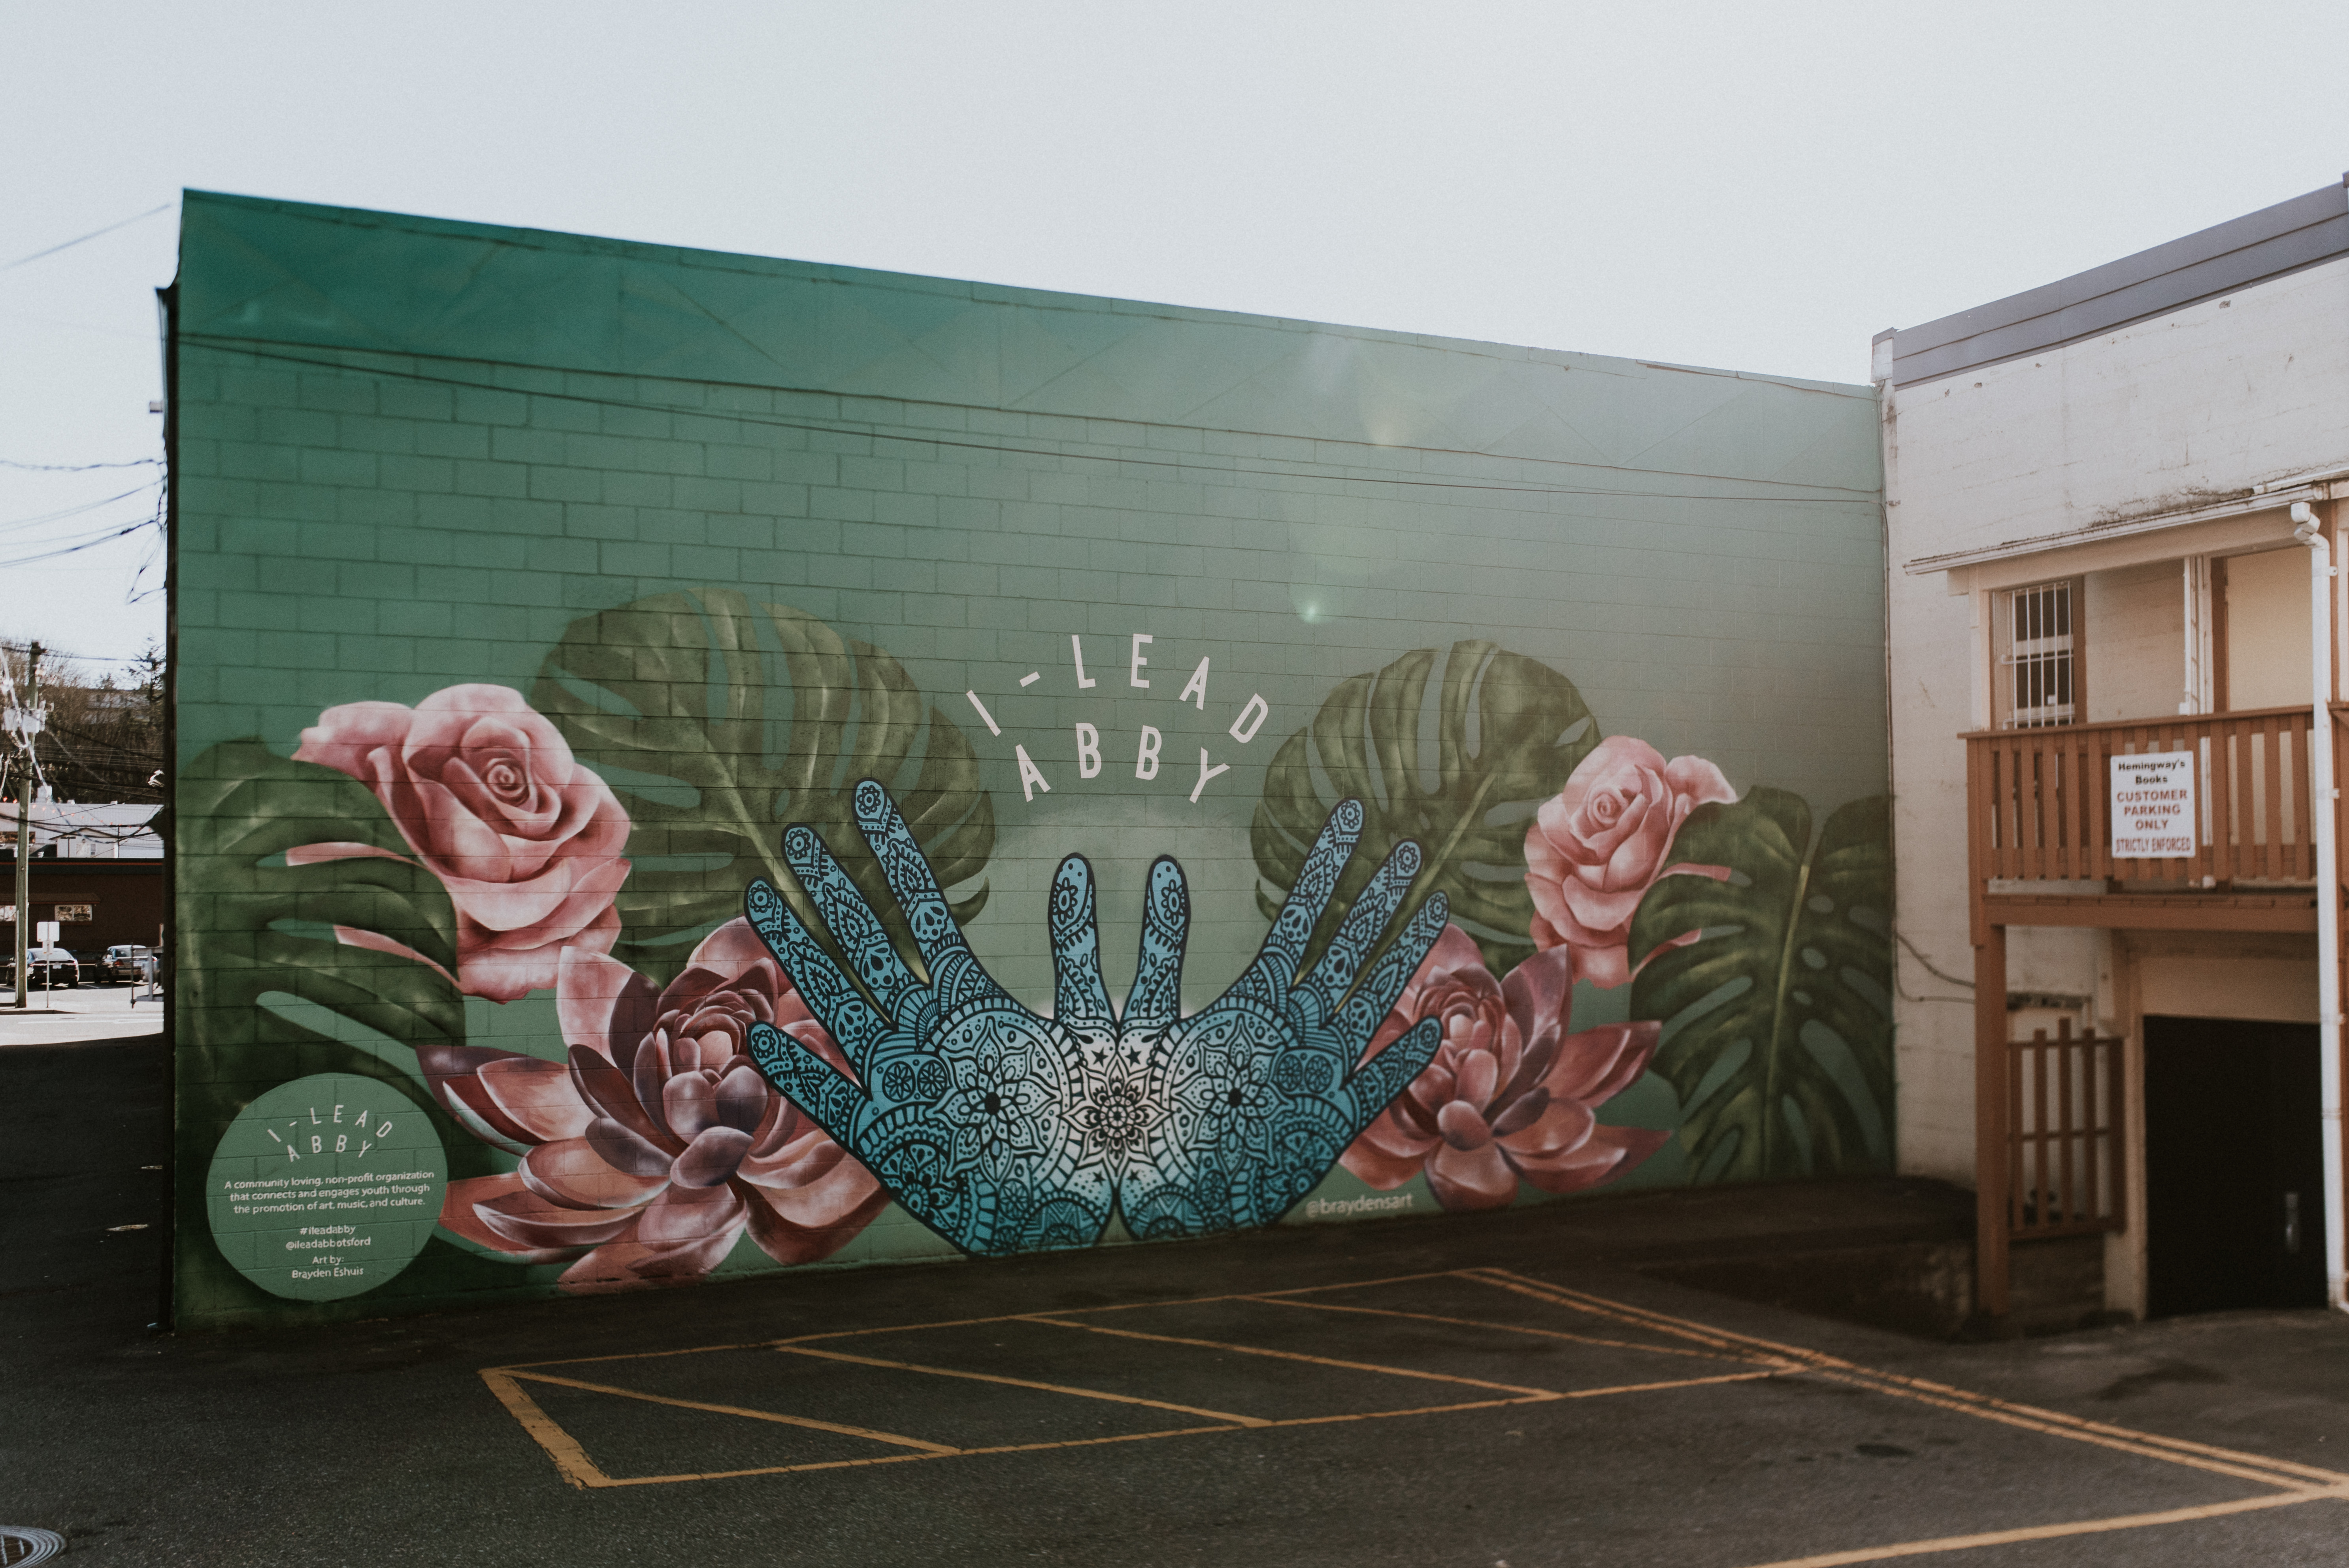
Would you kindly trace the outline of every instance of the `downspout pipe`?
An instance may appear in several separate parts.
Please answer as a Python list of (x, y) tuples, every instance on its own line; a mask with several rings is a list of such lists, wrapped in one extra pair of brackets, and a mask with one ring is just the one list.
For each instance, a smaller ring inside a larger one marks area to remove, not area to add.
[(2291, 508), (2295, 537), (2310, 550), (2312, 625), (2311, 634), (2313, 810), (2311, 816), (2317, 860), (2320, 1045), (2320, 1102), (2327, 1303), (2333, 1308), (2349, 1310), (2344, 1282), (2349, 1274), (2349, 1216), (2344, 1216), (2341, 965), (2341, 894), (2333, 718), (2333, 579), (2336, 571), (2313, 507), (2302, 501)]

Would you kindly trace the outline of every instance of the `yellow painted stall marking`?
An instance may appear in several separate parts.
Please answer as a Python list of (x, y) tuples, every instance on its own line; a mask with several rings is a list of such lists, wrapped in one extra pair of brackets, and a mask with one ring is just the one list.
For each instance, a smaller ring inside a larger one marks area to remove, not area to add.
[(1543, 1399), (1559, 1398), (1556, 1391), (1424, 1371), (1314, 1356), (1307, 1354), (1189, 1337), (1155, 1334), (1068, 1321), (1034, 1314), (1022, 1320), (1123, 1338), (1192, 1346), (1388, 1376), (1458, 1384)]
[(481, 1375), (493, 1395), (550, 1457), (565, 1480), (575, 1487), (613, 1485), (613, 1481), (587, 1456), (583, 1447), (542, 1410), (512, 1377), (499, 1371), (484, 1369)]
[[(2349, 1497), (2349, 1473), (2112, 1425), (1892, 1372), (1493, 1268), (1475, 1268), (1298, 1287), (815, 1333), (761, 1342), (518, 1364), (481, 1370), (485, 1384), (572, 1486), (583, 1488), (639, 1486), (1061, 1450), (1164, 1439), (1332, 1425), (1807, 1376), (2032, 1432), (2267, 1487), (2259, 1496), (2177, 1509), (1881, 1544), (1781, 1560), (1754, 1568), (1826, 1568), (2191, 1522)], [(1215, 1424), (1107, 1436), (968, 1448), (775, 1412), (668, 1398), (548, 1373), (542, 1368), (758, 1348), (878, 1368), (1001, 1385), (1202, 1417)], [(1014, 1322), (1492, 1390), (1505, 1397), (1404, 1408), (1285, 1418), (1252, 1417), (1101, 1390), (860, 1355), (818, 1342)], [(1079, 1319), (1103, 1314), (1236, 1302), (1413, 1320), (1653, 1355), (1727, 1361), (1749, 1369), (1712, 1376), (1558, 1391), (1258, 1346), (1128, 1329)], [(800, 1426), (895, 1445), (908, 1452), (716, 1471), (629, 1477), (610, 1477), (521, 1387), (523, 1379), (722, 1415)], [(1461, 1279), (1678, 1343), (1652, 1345), (1548, 1328), (1302, 1298), (1434, 1278)]]
[(1641, 1353), (1749, 1363), (1755, 1360), (1752, 1357), (1713, 1350), (1635, 1343), (1525, 1326), (1504, 1325), (1424, 1313), (1298, 1300), (1287, 1297), (1261, 1296), (1243, 1298), (1268, 1305), (1319, 1311), (1348, 1313), (1416, 1320), (1454, 1326), (1503, 1330), (1509, 1333)]
[(874, 1429), (804, 1417), (654, 1394), (610, 1385), (569, 1378), (533, 1370), (509, 1374), (514, 1377), (666, 1406), (771, 1422), (828, 1432), (945, 1455), (962, 1452), (957, 1448)]
[(1878, 1547), (1833, 1552), (1753, 1565), (1756, 1568), (1841, 1568), (1845, 1565), (2195, 1522), (2344, 1497), (2341, 1488), (2303, 1490), (2168, 1511), (1916, 1541)]
[(1703, 1336), (1709, 1344), (1744, 1345), (1780, 1362), (1852, 1386), (2018, 1428), (2269, 1485), (2301, 1490), (2311, 1480), (2333, 1486), (2349, 1485), (2347, 1473), (2088, 1420), (2061, 1412), (2001, 1399), (1925, 1379), (1864, 1367), (1843, 1358), (1723, 1330), (1530, 1280), (1498, 1270), (1466, 1271), (1465, 1276), (1570, 1306), (1597, 1302), (1629, 1319), (1644, 1320), (1660, 1331)]
[(845, 1352), (816, 1348), (802, 1343), (783, 1343), (773, 1347), (780, 1352), (878, 1367), (1033, 1389), (1067, 1396), (1139, 1406), (1200, 1417), (1237, 1427), (1258, 1427), (1273, 1424), (1262, 1418), (1099, 1390), (889, 1359), (858, 1356)]

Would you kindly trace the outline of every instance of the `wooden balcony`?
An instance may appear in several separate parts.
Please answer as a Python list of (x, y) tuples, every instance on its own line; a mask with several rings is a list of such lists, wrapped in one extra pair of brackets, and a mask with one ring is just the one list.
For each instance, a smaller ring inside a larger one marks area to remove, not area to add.
[[(1983, 732), (1966, 735), (1971, 922), (1977, 945), (1992, 925), (2064, 925), (2131, 929), (2314, 932), (2317, 923), (2309, 748), (2313, 725), (2308, 707)], [(2196, 852), (2181, 859), (2132, 859), (2114, 855), (2108, 779), (2113, 757), (2184, 751), (2199, 757)], [(2336, 773), (2349, 774), (2349, 757), (2336, 756)], [(2343, 707), (2336, 707), (2335, 737), (2342, 734)]]
[[(1974, 975), (1978, 1306), (1994, 1317), (2008, 1310), (2010, 1246), (2022, 1242), (2117, 1230), (2128, 1218), (2122, 1183), (2129, 1042), (2100, 1034), (2013, 1042), (2007, 1006), (2007, 928), (2016, 925), (2226, 932), (2317, 932), (2319, 904), (2312, 810), (2333, 810), (2336, 832), (2349, 836), (2340, 800), (2315, 801), (2310, 752), (2314, 720), (2307, 707), (1968, 734), (1969, 873)], [(2191, 854), (2149, 860), (2115, 855), (2110, 778), (2115, 757), (2188, 753), (2196, 785)], [(2333, 706), (2336, 780), (2349, 778), (2349, 704)]]

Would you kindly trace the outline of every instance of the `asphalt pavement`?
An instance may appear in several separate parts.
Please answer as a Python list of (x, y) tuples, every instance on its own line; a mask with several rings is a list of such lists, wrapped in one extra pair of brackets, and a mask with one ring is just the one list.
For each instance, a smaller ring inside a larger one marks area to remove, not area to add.
[(2321, 1313), (2230, 1314), (2002, 1342), (1961, 1343), (1786, 1309), (1783, 1290), (1694, 1289), (1784, 1274), (1787, 1257), (1861, 1259), (1946, 1245), (1963, 1196), (1920, 1182), (1821, 1183), (1607, 1198), (1492, 1215), (1314, 1226), (1218, 1241), (971, 1264), (854, 1270), (304, 1329), (177, 1336), (155, 1332), (165, 1133), (159, 1046), (150, 1039), (0, 1049), (0, 1098), (15, 1130), (0, 1145), (0, 1522), (59, 1531), (74, 1561), (122, 1564), (676, 1563), (1454, 1564), (1482, 1568), (1660, 1561), (1699, 1567), (1927, 1559), (1962, 1565), (2340, 1563), (2349, 1549), (2349, 1318)]
[(15, 991), (0, 986), (0, 1048), (33, 1045), (52, 1045), (160, 1034), (162, 1026), (162, 1001), (140, 985), (91, 984), (54, 989), (35, 985), (23, 1009), (18, 1009)]

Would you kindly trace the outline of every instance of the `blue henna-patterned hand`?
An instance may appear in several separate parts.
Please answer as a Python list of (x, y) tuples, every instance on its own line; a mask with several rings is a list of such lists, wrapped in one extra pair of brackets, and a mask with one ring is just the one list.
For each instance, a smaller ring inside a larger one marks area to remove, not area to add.
[(1188, 917), (1187, 895), (1178, 866), (1164, 859), (1153, 868), (1139, 974), (1125, 1021), (1126, 1038), (1146, 1038), (1147, 1138), (1121, 1185), (1120, 1206), (1129, 1230), (1141, 1237), (1180, 1236), (1271, 1223), (1311, 1191), (1352, 1140), (1431, 1061), (1442, 1040), (1438, 1023), (1424, 1019), (1367, 1061), (1361, 1057), (1371, 1037), (1444, 929), (1449, 908), (1441, 892), (1430, 896), (1367, 976), (1361, 968), (1394, 919), (1420, 864), (1420, 848), (1408, 841), (1398, 846), (1360, 894), (1325, 953), (1300, 975), (1308, 943), (1361, 833), (1362, 808), (1350, 799), (1332, 811), (1256, 961), (1219, 999), (1188, 1018), (1177, 1018), (1174, 1006)]
[(1105, 1058), (1115, 1047), (1106, 996), (1085, 994), (1079, 978), (1089, 953), (1093, 991), (1101, 989), (1090, 869), (1074, 856), (1060, 869), (1050, 902), (1061, 1018), (1039, 1018), (1002, 990), (972, 955), (916, 841), (881, 784), (865, 779), (854, 792), (855, 819), (911, 928), (926, 975), (916, 975), (895, 950), (881, 923), (811, 828), (794, 824), (784, 835), (785, 859), (854, 975), (843, 971), (767, 881), (751, 882), (745, 913), (851, 1065), (854, 1079), (771, 1025), (752, 1026), (750, 1052), (763, 1074), (878, 1178), (906, 1210), (962, 1250), (980, 1255), (1089, 1245), (1100, 1237), (1112, 1210), (1123, 1149), (1102, 1136), (1103, 1116), (1089, 1097), (1088, 1057)]
[(1095, 892), (1090, 863), (1072, 854), (1058, 869), (1047, 913), (1055, 971), (1055, 1017), (1038, 1017), (1000, 989), (971, 954), (918, 848), (881, 785), (867, 779), (855, 791), (856, 820), (913, 931), (927, 976), (916, 975), (812, 829), (792, 827), (784, 856), (854, 974), (845, 973), (764, 880), (750, 884), (747, 914), (847, 1058), (854, 1078), (770, 1025), (752, 1026), (750, 1054), (768, 1078), (875, 1174), (907, 1210), (966, 1252), (993, 1253), (1091, 1244), (1117, 1204), (1137, 1235), (1180, 1235), (1271, 1222), (1319, 1182), (1346, 1146), (1433, 1057), (1440, 1035), (1425, 1022), (1363, 1064), (1361, 1050), (1444, 925), (1444, 898), (1431, 897), (1366, 980), (1356, 977), (1394, 917), (1420, 861), (1416, 845), (1402, 844), (1361, 894), (1326, 953), (1300, 976), (1306, 944), (1361, 832), (1361, 808), (1350, 800), (1333, 812), (1257, 961), (1224, 996), (1187, 1020), (1180, 1013), (1180, 980), (1190, 913), (1182, 870), (1164, 857), (1151, 867), (1135, 979), (1122, 1015), (1113, 1010), (1102, 975)]

